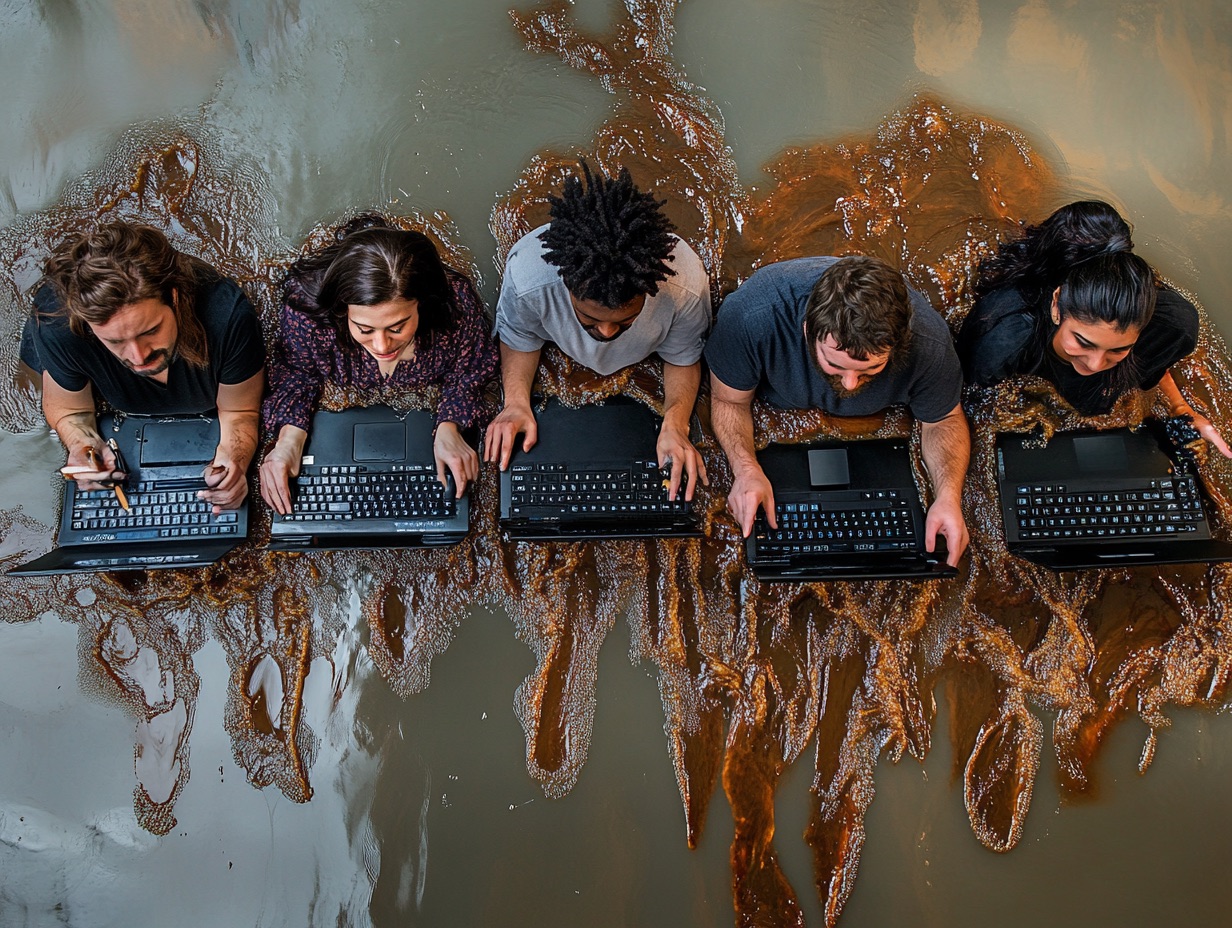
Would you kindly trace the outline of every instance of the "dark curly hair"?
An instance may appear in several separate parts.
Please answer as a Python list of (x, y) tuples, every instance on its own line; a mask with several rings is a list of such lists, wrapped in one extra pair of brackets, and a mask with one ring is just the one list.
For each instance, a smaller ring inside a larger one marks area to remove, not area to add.
[(398, 298), (418, 301), (419, 322), (415, 341), (427, 347), (437, 333), (456, 327), (456, 310), (450, 278), (460, 276), (443, 263), (435, 246), (424, 233), (394, 227), (384, 216), (372, 213), (359, 215), (335, 231), (335, 244), (301, 258), (291, 265), (282, 283), (287, 294), (304, 313), (318, 322), (334, 327), (344, 345), (353, 342), (348, 327), (348, 305), (373, 306)]
[(672, 224), (659, 208), (665, 203), (637, 189), (626, 167), (613, 179), (592, 172), (587, 162), (580, 162), (584, 180), (575, 176), (566, 180), (560, 197), (550, 196), (551, 225), (539, 236), (545, 247), (544, 258), (558, 269), (569, 292), (579, 299), (594, 301), (612, 310), (622, 307), (638, 296), (657, 294), (659, 282), (676, 273), (668, 265), (675, 242)]

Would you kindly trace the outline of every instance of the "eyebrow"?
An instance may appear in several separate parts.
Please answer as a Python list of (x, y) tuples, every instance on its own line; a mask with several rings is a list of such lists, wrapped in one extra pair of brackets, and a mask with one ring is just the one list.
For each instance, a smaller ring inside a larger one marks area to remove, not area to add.
[(135, 338), (139, 338), (153, 334), (162, 326), (163, 322), (161, 321), (150, 328), (129, 338), (104, 338), (103, 341), (109, 344), (120, 344)]
[(384, 326), (377, 326), (360, 322), (355, 320), (350, 320), (352, 324), (361, 329), (369, 329), (374, 330), (378, 328), (389, 329), (396, 328), (404, 324), (410, 320), (413, 314), (409, 314), (399, 320)]
[[(1087, 339), (1078, 332), (1073, 332), (1075, 339), (1078, 340), (1083, 347), (1097, 347), (1094, 342)], [(1127, 345), (1113, 348), (1103, 349), (1109, 352), (1119, 352), (1131, 350), (1136, 343), (1136, 340)]]

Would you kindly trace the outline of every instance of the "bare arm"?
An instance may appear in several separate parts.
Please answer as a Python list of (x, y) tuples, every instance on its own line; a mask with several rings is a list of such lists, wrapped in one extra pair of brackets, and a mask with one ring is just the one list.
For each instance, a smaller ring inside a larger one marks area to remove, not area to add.
[(265, 381), (263, 369), (240, 384), (219, 384), (217, 398), (220, 432), (220, 441), (213, 460), (205, 469), (204, 477), (209, 488), (200, 492), (199, 497), (213, 504), (216, 515), (220, 510), (237, 508), (246, 496), (248, 491), (246, 472), (257, 447), (260, 403)]
[(686, 478), (685, 499), (692, 500), (698, 478), (709, 484), (703, 460), (689, 439), (689, 426), (700, 382), (700, 361), (688, 366), (678, 366), (664, 361), (663, 365), (664, 415), (657, 446), (658, 463), (661, 468), (670, 460), (671, 472), (669, 487), (669, 499), (675, 499), (681, 484), (682, 476)]
[(733, 473), (733, 483), (728, 499), (728, 507), (739, 524), (744, 537), (750, 535), (759, 507), (763, 508), (770, 526), (777, 529), (772, 488), (756, 458), (752, 416), (753, 390), (741, 391), (727, 386), (711, 372), (711, 414), (714, 431), (727, 457)]
[(99, 434), (92, 388), (88, 385), (79, 391), (69, 391), (59, 385), (48, 372), (43, 372), (42, 379), (43, 410), (49, 424), (57, 433), (67, 452), (67, 467), (93, 467), (87, 448), (103, 466), (103, 470), (89, 470), (73, 475), (81, 489), (96, 489), (99, 481), (113, 479), (116, 459)]
[(540, 351), (524, 352), (515, 350), (502, 343), (500, 347), (504, 407), (488, 426), (484, 440), (484, 462), (498, 462), (501, 470), (506, 469), (513, 451), (516, 436), (524, 431), (523, 451), (528, 451), (537, 442), (537, 426), (530, 403), (530, 394), (539, 361)]
[(921, 453), (932, 487), (934, 500), (928, 511), (925, 528), (925, 545), (928, 552), (934, 550), (936, 534), (946, 537), (949, 565), (955, 566), (969, 543), (969, 535), (961, 510), (963, 485), (970, 458), (970, 434), (967, 421), (960, 405), (956, 405), (944, 418), (936, 422), (921, 424)]
[(1158, 388), (1166, 399), (1172, 416), (1187, 415), (1191, 417), (1195, 429), (1225, 456), (1232, 457), (1232, 452), (1214, 424), (1206, 417), (1196, 412), (1182, 394), (1171, 373), (1167, 372), (1161, 379)]

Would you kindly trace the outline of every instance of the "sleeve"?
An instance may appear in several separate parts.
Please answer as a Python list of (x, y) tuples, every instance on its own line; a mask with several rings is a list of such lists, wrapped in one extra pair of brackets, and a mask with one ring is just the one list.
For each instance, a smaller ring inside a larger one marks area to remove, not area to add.
[(486, 314), (482, 302), (471, 281), (467, 278), (460, 276), (451, 281), (458, 314), (456, 328), (448, 333), (441, 346), (451, 357), (443, 383), (441, 397), (436, 416), (436, 423), (451, 421), (463, 428), (476, 424), (483, 413), (483, 394), (498, 367), (498, 355), (495, 343), (489, 333)]
[(513, 280), (515, 272), (511, 261), (499, 291), (495, 323), (495, 333), (503, 344), (516, 351), (530, 352), (539, 350), (548, 339), (540, 320), (541, 309), (533, 305), (531, 300), (518, 292)]
[(219, 372), (219, 382), (223, 384), (241, 384), (262, 370), (266, 362), (266, 353), (260, 324), (255, 310), (247, 296), (237, 285), (233, 284), (235, 291), (234, 303), (231, 308), (229, 324), (224, 334)]
[(937, 422), (944, 418), (961, 402), (963, 381), (962, 369), (947, 327), (945, 336), (938, 339), (921, 337), (919, 347), (922, 358), (908, 404), (913, 416), (924, 423)]
[(666, 337), (657, 350), (661, 359), (671, 364), (685, 367), (694, 364), (701, 358), (710, 324), (711, 316), (709, 292), (707, 288), (699, 294), (689, 294), (686, 302), (675, 311)]
[(284, 303), (281, 313), (279, 335), (271, 353), (268, 371), (269, 391), (262, 408), (263, 423), (271, 435), (276, 436), (283, 425), (292, 425), (308, 431), (311, 417), (323, 390), (324, 378), (317, 344), (320, 337), (319, 329), (305, 315)]
[(998, 311), (996, 294), (990, 294), (975, 303), (959, 334), (957, 349), (964, 376), (968, 383), (979, 386), (992, 386), (1016, 375), (1029, 372), (1034, 369), (1025, 356), (1031, 343), (1035, 326), (1029, 314), (1019, 307), (1019, 311)]
[(32, 357), (36, 358), (42, 371), (47, 372), (59, 386), (70, 392), (80, 391), (91, 383), (91, 379), (76, 361), (75, 354), (68, 343), (76, 339), (60, 314), (60, 304), (50, 286), (44, 286), (37, 293), (34, 300), (35, 308), (30, 327), (31, 343), (33, 350)]
[(744, 391), (756, 389), (762, 381), (765, 372), (762, 360), (750, 331), (748, 310), (753, 309), (737, 290), (726, 298), (720, 307), (715, 323), (704, 349), (704, 356), (711, 371), (723, 383), (736, 390)]
[[(1174, 290), (1162, 287), (1158, 290), (1155, 314), (1138, 341), (1145, 349), (1138, 358), (1140, 388), (1144, 390), (1153, 389), (1176, 362), (1187, 356), (1196, 348), (1199, 329), (1199, 316), (1195, 306)], [(1137, 345), (1133, 355), (1139, 355)]]

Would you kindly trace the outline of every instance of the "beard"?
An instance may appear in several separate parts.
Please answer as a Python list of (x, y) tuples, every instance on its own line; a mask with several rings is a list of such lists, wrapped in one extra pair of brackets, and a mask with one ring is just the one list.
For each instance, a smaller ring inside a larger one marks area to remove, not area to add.
[(830, 386), (835, 395), (840, 398), (847, 398), (855, 396), (864, 391), (871, 383), (872, 379), (866, 380), (862, 382), (854, 388), (850, 389), (844, 387), (840, 377), (831, 375), (822, 374), (822, 376)]
[(153, 367), (138, 370), (130, 361), (122, 360), (124, 366), (137, 376), (144, 377), (153, 377), (166, 371), (170, 366), (174, 358), (174, 353), (172, 349), (157, 349), (145, 360), (146, 364), (154, 363)]

